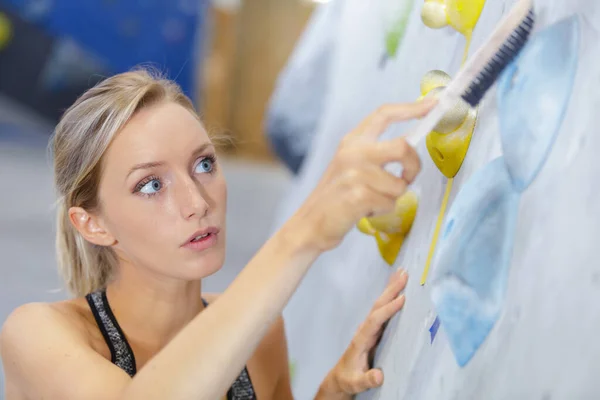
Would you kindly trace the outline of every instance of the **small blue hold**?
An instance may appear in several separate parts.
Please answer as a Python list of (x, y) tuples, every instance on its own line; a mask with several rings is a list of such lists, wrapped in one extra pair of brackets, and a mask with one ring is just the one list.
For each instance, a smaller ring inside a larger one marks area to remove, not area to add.
[(517, 218), (520, 194), (513, 189), (503, 158), (499, 157), (478, 171), (467, 181), (458, 194), (449, 211), (444, 229), (445, 234), (440, 240), (433, 264), (432, 291), (432, 299), (436, 310), (458, 364), (464, 367), (487, 336), (498, 318), (503, 306)]
[(440, 325), (440, 321), (438, 316), (437, 315), (432, 325), (429, 330), (430, 334), (430, 338), (431, 344), (432, 344), (438, 331)]
[(543, 166), (549, 154), (563, 120), (570, 96), (577, 68), (579, 41), (579, 22), (576, 15), (562, 20), (541, 31), (531, 38), (529, 42), (516, 59), (508, 66), (499, 79), (497, 94), (502, 147), (509, 173), (516, 189), (521, 192), (531, 184)]

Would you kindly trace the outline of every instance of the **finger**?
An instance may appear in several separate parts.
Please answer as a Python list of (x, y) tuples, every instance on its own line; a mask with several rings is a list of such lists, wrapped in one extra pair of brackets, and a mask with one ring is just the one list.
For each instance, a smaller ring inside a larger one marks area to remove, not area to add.
[(352, 187), (343, 200), (350, 208), (350, 211), (357, 221), (361, 218), (381, 214), (386, 214), (392, 212), (395, 207), (395, 197), (381, 194), (373, 190), (368, 184), (360, 184)]
[(378, 193), (375, 192), (370, 189), (372, 192), (370, 196), (369, 196), (364, 203), (365, 210), (359, 215), (359, 219), (363, 217), (371, 217), (380, 215), (384, 215), (392, 213), (395, 209), (396, 197)]
[(366, 350), (370, 350), (382, 333), (384, 324), (391, 319), (391, 317), (403, 307), (405, 302), (405, 295), (401, 295), (374, 311), (370, 313), (365, 322), (359, 331), (356, 338), (356, 344), (359, 349)]
[(437, 103), (437, 99), (433, 98), (427, 98), (419, 101), (411, 103), (393, 104), (385, 105), (381, 107), (376, 111), (367, 117), (366, 119), (355, 132), (362, 137), (373, 140), (377, 139), (388, 127), (390, 124), (408, 120), (425, 116), (433, 107)]
[(349, 170), (345, 173), (340, 184), (347, 186), (346, 195), (342, 198), (355, 210), (357, 218), (378, 214), (390, 213), (394, 210), (396, 201), (398, 197), (405, 193), (407, 185), (405, 181), (397, 177), (378, 167), (373, 166), (360, 169)]
[(353, 380), (350, 385), (350, 390), (352, 394), (357, 394), (365, 391), (371, 389), (379, 387), (383, 384), (383, 372), (379, 369), (371, 369), (366, 372), (356, 376)]
[(372, 310), (376, 310), (388, 303), (397, 297), (400, 292), (405, 288), (408, 280), (408, 273), (404, 270), (400, 269), (393, 274), (387, 286), (380, 297), (376, 301), (372, 309)]
[(373, 320), (374, 326), (380, 329), (399, 311), (402, 309), (405, 303), (405, 295), (401, 294), (395, 298), (391, 301), (387, 303), (373, 312)]
[(375, 143), (365, 148), (365, 152), (371, 161), (379, 165), (384, 165), (393, 162), (398, 162), (402, 164), (403, 169), (403, 173), (402, 177), (409, 183), (413, 181), (421, 170), (421, 161), (416, 149), (409, 144), (404, 137), (399, 137), (394, 139)]
[(382, 195), (390, 197), (393, 201), (395, 206), (396, 199), (402, 196), (406, 192), (408, 184), (406, 180), (393, 174), (378, 166), (372, 165), (368, 165), (362, 170), (363, 174), (363, 182), (374, 191)]
[(369, 368), (372, 368), (378, 346), (383, 338), (383, 334), (386, 327), (387, 327), (387, 323), (385, 323), (382, 327), (377, 333), (374, 339), (374, 343), (373, 344), (368, 352), (368, 364)]

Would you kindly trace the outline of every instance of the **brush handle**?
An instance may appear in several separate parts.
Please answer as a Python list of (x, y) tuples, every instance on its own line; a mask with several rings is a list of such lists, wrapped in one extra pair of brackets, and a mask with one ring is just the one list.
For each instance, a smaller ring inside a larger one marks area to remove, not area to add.
[(440, 95), (437, 105), (423, 118), (419, 122), (415, 129), (409, 132), (406, 136), (406, 140), (411, 146), (416, 147), (419, 142), (432, 131), (438, 123), (443, 117), (452, 107), (457, 102), (458, 98), (453, 99), (451, 95), (444, 90)]
[[(533, 0), (520, 0), (497, 26), (488, 39), (474, 54), (445, 89), (440, 93), (438, 105), (422, 119), (414, 130), (408, 134), (406, 140), (415, 148), (421, 139), (431, 132), (447, 111), (462, 98), (473, 107), (477, 106), (486, 91), (494, 84), (500, 73), (512, 60), (523, 44), (513, 37), (519, 30), (533, 8)], [(507, 43), (508, 47), (502, 48)]]

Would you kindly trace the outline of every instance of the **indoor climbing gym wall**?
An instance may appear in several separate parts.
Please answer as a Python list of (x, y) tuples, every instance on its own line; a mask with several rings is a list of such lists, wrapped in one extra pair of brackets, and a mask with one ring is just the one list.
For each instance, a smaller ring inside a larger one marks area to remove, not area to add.
[[(361, 394), (359, 399), (487, 399), (596, 399), (600, 390), (600, 346), (595, 339), (600, 326), (600, 268), (595, 243), (600, 236), (600, 158), (596, 155), (600, 144), (600, 43), (600, 3), (595, 0), (535, 0), (535, 27), (525, 47), (504, 71), (476, 108), (458, 102), (417, 147), (422, 160), (422, 172), (391, 214), (361, 220), (340, 246), (319, 258), (285, 310), (295, 397), (310, 400), (327, 371), (335, 364), (394, 270), (404, 267), (410, 275), (404, 309), (388, 323), (373, 363), (384, 370), (384, 387)], [(292, 151), (302, 159), (292, 191), (279, 210), (278, 225), (288, 218), (314, 188), (344, 135), (383, 103), (410, 101), (439, 94), (517, 2), (513, 0), (333, 0), (317, 9), (278, 83), (267, 118), (273, 126), (289, 128), (277, 148)], [(383, 135), (387, 139), (408, 133), (415, 121), (395, 125)], [(288, 96), (295, 96), (293, 104), (320, 104), (303, 112), (284, 105)], [(328, 38), (325, 44), (318, 42), (318, 35)], [(310, 129), (313, 134), (297, 138)]]
[(187, 95), (195, 100), (199, 87), (196, 82), (197, 66), (201, 63), (204, 51), (202, 38), (207, 31), (205, 20), (209, 2), (205, 0), (141, 0), (137, 1), (99, 0), (0, 0), (0, 93), (29, 108), (50, 121), (57, 121), (63, 110), (70, 106), (81, 93), (99, 81), (103, 77), (126, 71), (141, 64), (151, 64), (179, 84)]

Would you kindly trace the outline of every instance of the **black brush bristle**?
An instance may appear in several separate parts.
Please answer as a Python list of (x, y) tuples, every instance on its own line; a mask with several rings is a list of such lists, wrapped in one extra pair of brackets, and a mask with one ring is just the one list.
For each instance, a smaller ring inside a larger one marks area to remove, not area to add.
[(462, 97), (462, 98), (473, 107), (477, 106), (487, 91), (494, 83), (502, 72), (515, 58), (525, 45), (533, 28), (535, 20), (535, 15), (533, 9), (531, 9), (524, 20), (503, 44), (498, 51), (468, 87)]

